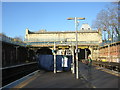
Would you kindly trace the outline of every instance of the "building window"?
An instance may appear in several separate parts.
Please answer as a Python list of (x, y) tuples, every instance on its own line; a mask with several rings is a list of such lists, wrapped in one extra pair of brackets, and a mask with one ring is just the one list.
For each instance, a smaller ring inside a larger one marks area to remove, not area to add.
[(90, 30), (90, 28), (87, 29)]
[(84, 30), (84, 28), (81, 29)]

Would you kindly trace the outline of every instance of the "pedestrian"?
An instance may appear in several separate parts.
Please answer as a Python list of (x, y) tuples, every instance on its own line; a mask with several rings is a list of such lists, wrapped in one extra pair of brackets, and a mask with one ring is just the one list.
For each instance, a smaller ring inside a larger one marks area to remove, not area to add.
[(91, 67), (92, 65), (92, 61), (91, 57), (88, 57), (88, 67)]

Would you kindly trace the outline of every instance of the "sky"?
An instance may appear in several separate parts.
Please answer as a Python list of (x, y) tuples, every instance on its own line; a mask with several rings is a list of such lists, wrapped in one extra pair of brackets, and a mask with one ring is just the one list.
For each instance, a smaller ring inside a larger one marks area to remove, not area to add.
[(85, 20), (80, 20), (78, 29), (80, 29), (82, 23), (88, 23), (91, 27), (94, 20), (95, 20), (98, 13), (107, 6), (110, 2), (2, 2), (2, 32), (6, 35), (10, 37), (20, 37), (24, 38), (26, 28), (30, 29), (29, 30), (34, 32), (42, 29), (46, 29), (48, 31), (74, 31), (75, 29), (75, 27), (74, 20), (67, 20), (67, 18), (72, 17), (85, 17)]

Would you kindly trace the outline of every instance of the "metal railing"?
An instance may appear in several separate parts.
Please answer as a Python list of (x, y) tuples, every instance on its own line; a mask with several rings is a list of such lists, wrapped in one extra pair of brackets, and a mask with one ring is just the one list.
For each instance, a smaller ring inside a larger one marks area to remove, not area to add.
[(118, 37), (114, 40), (113, 41), (109, 40), (103, 42), (98, 45), (103, 46), (113, 43), (120, 41), (120, 36)]
[(1, 41), (13, 44), (22, 46), (26, 46), (26, 43), (25, 43), (21, 41), (15, 41), (15, 39), (2, 35), (0, 35), (0, 41)]
[(49, 38), (43, 39), (39, 38), (41, 39), (37, 38), (38, 39), (34, 38), (29, 38), (31, 39), (25, 39), (26, 42), (52, 42), (56, 41), (54, 42), (59, 41), (67, 41), (67, 39), (65, 38)]
[[(53, 42), (27, 42), (27, 45), (53, 45), (55, 43)], [(56, 41), (56, 43), (55, 41), (56, 45), (75, 45), (75, 41), (71, 41), (65, 42), (67, 41), (60, 42), (62, 41)], [(85, 45), (90, 44), (88, 45), (92, 44), (99, 45), (99, 42), (95, 41), (87, 41), (89, 42), (83, 41), (78, 41), (78, 43), (79, 45), (84, 44)]]

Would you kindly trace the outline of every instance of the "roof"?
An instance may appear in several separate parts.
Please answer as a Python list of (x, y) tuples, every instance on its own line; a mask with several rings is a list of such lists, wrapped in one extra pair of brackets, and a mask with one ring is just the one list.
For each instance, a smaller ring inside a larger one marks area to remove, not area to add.
[[(43, 32), (33, 32), (29, 31), (28, 34), (47, 34), (60, 33), (75, 33), (75, 31), (53, 31), (47, 32), (49, 31)], [(78, 31), (78, 33), (98, 33), (98, 31), (97, 30), (94, 30), (90, 31)]]
[(79, 29), (82, 30), (92, 30), (90, 26), (87, 24), (82, 24), (81, 28)]

